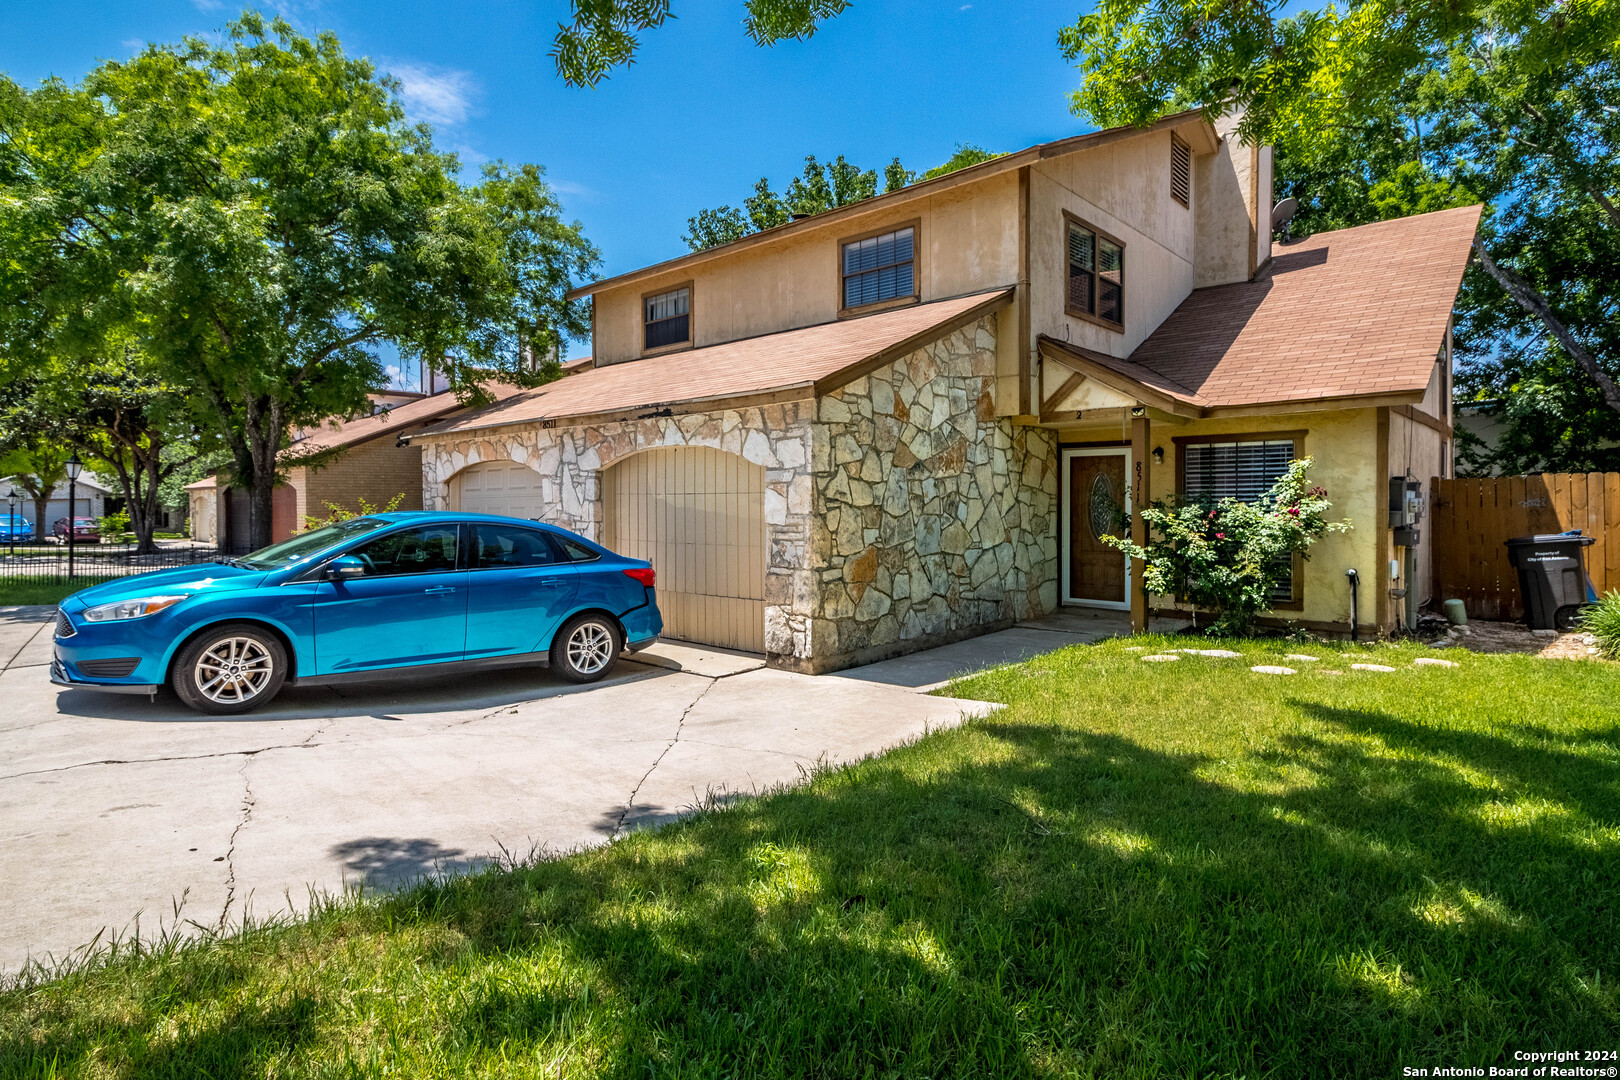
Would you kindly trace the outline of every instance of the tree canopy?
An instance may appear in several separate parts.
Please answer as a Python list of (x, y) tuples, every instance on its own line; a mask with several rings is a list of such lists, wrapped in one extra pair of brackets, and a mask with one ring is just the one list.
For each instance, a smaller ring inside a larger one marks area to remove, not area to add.
[(1482, 201), (1488, 210), (1458, 304), (1457, 351), (1459, 395), (1501, 401), (1507, 432), (1493, 453), (1476, 446), (1459, 458), (1464, 468), (1514, 470), (1620, 468), (1620, 321), (1620, 296), (1610, 268), (1620, 253), (1620, 85), (1613, 56), (1620, 41), (1620, 6), (1603, 0), (1484, 2), (1366, 0), (1280, 18), (1281, 5), (1211, 8), (1185, 0), (1111, 0), (1060, 33), (1060, 45), (1083, 73), (1071, 105), (1100, 124), (1144, 123), (1174, 106), (1204, 105), (1211, 113), (1242, 108), (1241, 134), (1276, 145), (1279, 194), (1301, 199), (1295, 231), (1333, 228)]
[[(865, 170), (847, 161), (843, 154), (825, 164), (812, 155), (806, 157), (802, 174), (792, 179), (781, 194), (773, 190), (768, 177), (761, 177), (741, 208), (729, 205), (701, 210), (688, 220), (688, 231), (682, 238), (692, 251), (705, 250), (787, 222), (798, 216), (812, 215), (870, 198), (878, 194), (878, 170)], [(971, 144), (960, 144), (954, 155), (944, 163), (923, 173), (920, 179), (927, 180), (1000, 156)], [(897, 156), (882, 170), (883, 193), (899, 190), (918, 180), (917, 174), (904, 168)]]
[(599, 264), (577, 224), (566, 224), (538, 166), (487, 165), (479, 182), (463, 186), (455, 156), (437, 150), (427, 126), (407, 124), (395, 85), (365, 60), (348, 57), (331, 33), (311, 39), (251, 13), (231, 24), (222, 40), (151, 46), (131, 60), (100, 64), (79, 87), (52, 80), (31, 91), (0, 81), (0, 246), (0, 378), (37, 374), (53, 363), (105, 363), (115, 343), (130, 345), (154, 378), (179, 394), (206, 450), (215, 445), (229, 455), (234, 481), (250, 488), (254, 544), (269, 542), (271, 496), (288, 430), (359, 412), (384, 378), (376, 349), (386, 341), (405, 358), (428, 361), (466, 398), (476, 399), (489, 378), (528, 386), (556, 372), (534, 358), (561, 356), (568, 340), (588, 332), (588, 308), (563, 296)]
[[(558, 27), (551, 54), (559, 76), (572, 85), (595, 87), (616, 68), (634, 63), (640, 44), (639, 34), (658, 27), (674, 17), (668, 0), (572, 0), (572, 19)], [(755, 44), (768, 47), (784, 40), (810, 38), (827, 19), (834, 18), (848, 7), (851, 0), (745, 0), (743, 27)]]

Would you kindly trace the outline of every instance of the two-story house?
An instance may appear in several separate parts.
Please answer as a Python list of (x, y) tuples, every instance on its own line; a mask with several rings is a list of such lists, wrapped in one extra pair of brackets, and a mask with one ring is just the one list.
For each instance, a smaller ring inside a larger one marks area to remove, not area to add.
[(1421, 561), (1413, 574), (1388, 525), (1389, 477), (1445, 474), (1450, 458), (1450, 314), (1480, 210), (1460, 209), (1272, 244), (1271, 153), (1188, 111), (1144, 129), (1115, 129), (1061, 140), (584, 287), (595, 311), (591, 369), (430, 427), (422, 435), (425, 505), (545, 518), (655, 563), (669, 637), (766, 652), (780, 666), (821, 672), (984, 632), (1067, 605), (1116, 607), (1144, 625), (1149, 603), (1122, 554), (1098, 541), (1137, 495), (1258, 494), (1294, 457), (1313, 456), (1316, 478), (1356, 529), (1320, 542), (1277, 600), (1277, 616), (1338, 633), (1352, 627), (1351, 568), (1360, 576), (1354, 620), (1364, 631), (1390, 627), (1399, 614), (1392, 592), (1429, 580)]

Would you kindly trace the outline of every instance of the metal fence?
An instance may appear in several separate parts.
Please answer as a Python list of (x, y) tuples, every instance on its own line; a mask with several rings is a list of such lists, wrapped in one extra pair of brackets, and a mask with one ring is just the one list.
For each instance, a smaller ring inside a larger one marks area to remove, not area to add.
[(156, 552), (137, 554), (136, 546), (79, 541), (71, 549), (64, 543), (0, 542), (0, 583), (94, 581), (143, 573), (154, 570), (207, 563), (223, 557), (217, 546), (186, 541), (160, 541)]

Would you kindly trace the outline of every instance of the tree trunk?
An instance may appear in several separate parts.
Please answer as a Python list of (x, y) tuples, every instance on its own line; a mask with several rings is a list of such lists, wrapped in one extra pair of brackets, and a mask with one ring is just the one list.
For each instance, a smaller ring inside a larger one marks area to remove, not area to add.
[(1620, 385), (1600, 367), (1592, 355), (1557, 317), (1544, 297), (1519, 276), (1495, 263), (1486, 251), (1481, 239), (1476, 236), (1473, 246), (1484, 269), (1522, 309), (1539, 320), (1562, 348), (1579, 365), (1601, 392), (1607, 405), (1616, 413), (1620, 413)]
[(43, 494), (37, 494), (33, 496), (35, 508), (35, 538), (39, 541), (44, 541), (48, 534), (48, 523), (46, 519), (48, 512), (48, 504), (51, 496), (54, 492), (54, 488), (45, 490)]

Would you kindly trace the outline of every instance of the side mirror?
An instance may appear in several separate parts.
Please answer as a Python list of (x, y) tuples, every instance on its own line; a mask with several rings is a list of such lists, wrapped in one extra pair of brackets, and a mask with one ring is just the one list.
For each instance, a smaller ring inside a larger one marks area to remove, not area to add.
[(357, 579), (363, 577), (367, 571), (364, 563), (356, 556), (340, 556), (328, 563), (325, 569), (326, 580), (336, 582)]

